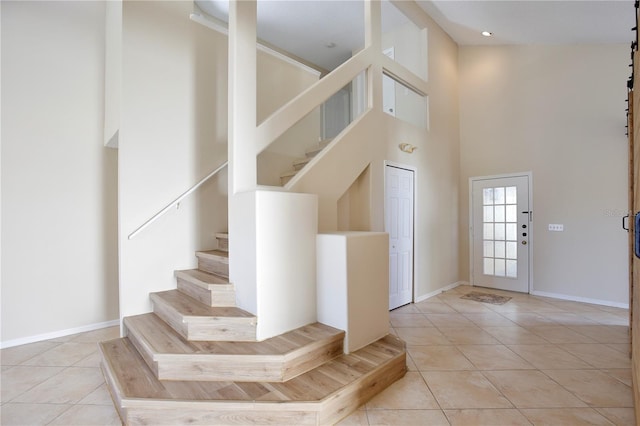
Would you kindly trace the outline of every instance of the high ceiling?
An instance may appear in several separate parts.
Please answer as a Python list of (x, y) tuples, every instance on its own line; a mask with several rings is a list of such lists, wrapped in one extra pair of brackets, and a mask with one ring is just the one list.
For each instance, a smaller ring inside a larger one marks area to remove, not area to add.
[[(571, 44), (594, 43), (630, 43), (633, 38), (631, 28), (635, 26), (634, 2), (630, 0), (574, 0), (552, 1), (543, 0), (515, 1), (503, 0), (495, 1), (475, 0), (469, 1), (447, 0), (418, 0), (417, 2), (459, 45), (506, 44)], [(493, 33), (493, 37), (482, 37), (481, 32), (486, 30)]]
[[(527, 44), (629, 43), (635, 38), (630, 28), (635, 27), (634, 0), (527, 0), (499, 0), (495, 1), (479, 0), (416, 0), (419, 5), (460, 45)], [(358, 50), (364, 44), (363, 27), (364, 14), (361, 2), (357, 0), (258, 0), (258, 37), (269, 43), (328, 70), (333, 69), (348, 58), (354, 50)], [(224, 21), (228, 21), (228, 0), (196, 0), (196, 4), (208, 14)], [(383, 30), (407, 20), (387, 1), (382, 1)], [(493, 37), (483, 37), (480, 33), (485, 30), (492, 32)]]

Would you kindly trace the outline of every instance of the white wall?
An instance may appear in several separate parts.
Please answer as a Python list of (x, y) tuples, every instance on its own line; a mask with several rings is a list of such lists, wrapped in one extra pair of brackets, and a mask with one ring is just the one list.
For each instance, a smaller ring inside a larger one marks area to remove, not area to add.
[[(621, 228), (621, 216), (627, 212), (627, 149), (625, 133), (625, 116), (626, 82), (629, 72), (628, 45), (536, 46), (461, 47), (460, 52), (460, 129), (461, 134), (460, 197), (460, 275), (464, 280), (469, 278), (468, 220), (468, 177), (530, 171), (533, 175), (533, 288), (536, 292), (622, 304), (628, 303), (627, 234)], [(551, 233), (547, 229), (549, 223), (564, 223), (564, 233)]]
[(2, 338), (4, 346), (21, 343), (52, 335), (98, 326), (118, 318), (116, 182), (117, 151), (103, 147), (104, 33), (105, 5), (101, 2), (2, 2), (2, 198)]
[(127, 236), (145, 221), (223, 162), (227, 156), (227, 38), (189, 19), (193, 4), (180, 1), (162, 2), (124, 2), (123, 10), (122, 59), (122, 97), (119, 141), (120, 295), (121, 317), (150, 311), (149, 293), (176, 287), (173, 270), (196, 267), (195, 251), (216, 248), (215, 233), (227, 230), (226, 169), (210, 180), (182, 203), (179, 209), (172, 210), (133, 239), (128, 241)]

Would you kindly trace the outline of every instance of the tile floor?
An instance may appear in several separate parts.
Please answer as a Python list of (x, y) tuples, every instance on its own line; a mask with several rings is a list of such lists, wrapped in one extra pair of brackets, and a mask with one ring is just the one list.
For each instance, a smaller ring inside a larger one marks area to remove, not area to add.
[[(392, 331), (407, 342), (409, 371), (406, 376), (340, 423), (344, 425), (581, 425), (634, 425), (630, 364), (628, 356), (628, 310), (462, 286), (420, 303), (406, 306), (391, 313)], [(98, 366), (97, 342), (118, 337), (116, 327), (2, 350), (0, 354), (1, 365), (1, 425), (119, 425), (120, 421), (113, 406)], [(502, 306), (459, 299), (471, 290), (511, 296), (511, 300)]]

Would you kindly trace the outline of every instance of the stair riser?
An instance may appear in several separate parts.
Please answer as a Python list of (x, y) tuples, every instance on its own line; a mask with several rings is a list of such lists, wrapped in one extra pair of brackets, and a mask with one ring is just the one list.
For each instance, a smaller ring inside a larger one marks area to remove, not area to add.
[(229, 266), (227, 258), (223, 260), (214, 259), (206, 257), (198, 257), (198, 269), (202, 270), (206, 272), (218, 275), (225, 277), (229, 277)]
[(385, 366), (373, 372), (344, 388), (340, 394), (335, 395), (326, 401), (319, 418), (319, 424), (323, 425), (328, 424), (335, 424), (391, 385), (405, 375), (407, 371), (406, 360), (406, 352), (386, 362)]
[(208, 306), (217, 307), (231, 307), (235, 306), (235, 291), (221, 290), (209, 290), (178, 277), (177, 280), (177, 286), (178, 290)]
[(285, 176), (287, 177), (282, 177), (280, 178), (282, 187), (283, 186), (285, 185), (294, 177), (292, 176)]
[(182, 316), (168, 305), (163, 304), (160, 300), (152, 298), (153, 306), (153, 312), (162, 319), (177, 332), (187, 340), (202, 341), (209, 341), (213, 340), (222, 341), (255, 341), (256, 337), (256, 326), (254, 318), (209, 318), (206, 320), (200, 320)]
[(126, 425), (133, 425), (222, 425), (232, 424), (285, 425), (318, 425), (316, 412), (307, 412), (302, 409), (298, 411), (285, 411), (280, 407), (268, 407), (262, 411), (252, 406), (245, 409), (241, 407), (229, 410), (221, 409), (198, 408), (189, 406), (182, 408), (166, 410), (159, 406), (155, 408), (150, 409), (138, 408), (131, 408), (126, 410)]
[[(311, 346), (295, 353), (287, 354), (288, 360), (283, 360), (283, 356), (263, 356), (215, 355), (205, 356), (201, 355), (181, 356), (162, 355), (157, 357), (157, 362), (148, 363), (159, 379), (164, 380), (228, 381), (245, 382), (263, 381), (268, 382), (284, 382), (315, 368), (343, 354), (342, 338)], [(138, 344), (131, 340), (139, 351)], [(143, 357), (147, 362), (147, 358), (143, 353)]]
[(228, 251), (229, 246), (228, 245), (228, 239), (218, 238), (217, 237), (218, 246), (218, 250), (225, 251), (229, 252)]

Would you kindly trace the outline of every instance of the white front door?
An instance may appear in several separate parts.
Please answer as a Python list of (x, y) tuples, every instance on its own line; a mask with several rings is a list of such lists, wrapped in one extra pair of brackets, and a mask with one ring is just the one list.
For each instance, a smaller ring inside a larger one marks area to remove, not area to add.
[(529, 293), (530, 244), (531, 222), (532, 216), (529, 195), (529, 175), (516, 175), (508, 177), (471, 179), (471, 246), (472, 285)]
[(389, 234), (389, 310), (412, 302), (413, 294), (413, 241), (414, 181), (414, 171), (386, 165), (385, 178), (385, 229)]

